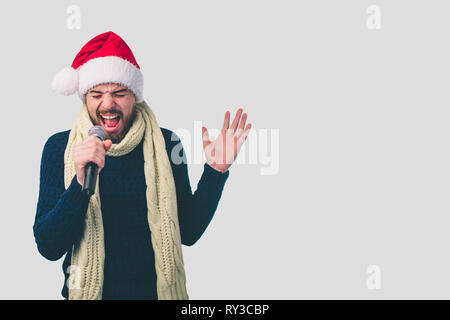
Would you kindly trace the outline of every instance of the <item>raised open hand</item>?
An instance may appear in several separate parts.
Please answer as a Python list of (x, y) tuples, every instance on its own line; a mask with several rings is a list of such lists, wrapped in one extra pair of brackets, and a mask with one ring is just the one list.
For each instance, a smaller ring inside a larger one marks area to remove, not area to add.
[(229, 126), (230, 112), (226, 110), (223, 126), (220, 134), (215, 141), (210, 141), (206, 127), (202, 127), (203, 146), (208, 164), (214, 169), (223, 173), (227, 171), (237, 156), (240, 149), (246, 139), (252, 125), (248, 123), (244, 131), (245, 123), (248, 115), (245, 113), (241, 116), (243, 110), (241, 107), (237, 112), (230, 128)]

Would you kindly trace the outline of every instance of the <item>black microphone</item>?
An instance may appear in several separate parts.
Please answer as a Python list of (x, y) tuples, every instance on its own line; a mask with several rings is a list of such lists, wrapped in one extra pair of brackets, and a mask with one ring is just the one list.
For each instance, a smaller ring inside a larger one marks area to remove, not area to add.
[[(95, 192), (96, 181), (98, 173), (98, 168), (97, 164), (93, 162), (89, 162), (85, 167), (85, 175), (83, 185), (81, 191), (89, 197)], [(89, 136), (93, 135), (98, 137), (102, 141), (104, 141), (106, 137), (106, 133), (103, 127), (96, 125), (91, 128), (88, 133)]]

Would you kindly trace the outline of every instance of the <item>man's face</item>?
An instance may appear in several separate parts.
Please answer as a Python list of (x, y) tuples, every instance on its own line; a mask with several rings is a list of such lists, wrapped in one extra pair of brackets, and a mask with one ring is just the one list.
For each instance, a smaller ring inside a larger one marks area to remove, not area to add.
[(136, 116), (135, 97), (133, 93), (122, 85), (110, 83), (112, 84), (103, 84), (95, 86), (86, 93), (86, 103), (90, 117), (94, 125), (99, 125), (103, 127), (107, 134), (107, 139), (111, 139), (112, 143), (119, 143), (127, 133), (133, 122)]

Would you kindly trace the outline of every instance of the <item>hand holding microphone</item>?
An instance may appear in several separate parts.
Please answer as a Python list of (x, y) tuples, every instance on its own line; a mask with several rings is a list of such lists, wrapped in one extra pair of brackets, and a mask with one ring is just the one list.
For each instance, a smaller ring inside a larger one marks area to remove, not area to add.
[(113, 142), (109, 139), (105, 140), (106, 134), (105, 130), (100, 126), (94, 126), (89, 131), (89, 137), (74, 147), (73, 154), (76, 174), (78, 183), (83, 186), (81, 191), (90, 196), (95, 192), (95, 187), (97, 176), (104, 166), (106, 153), (110, 148)]

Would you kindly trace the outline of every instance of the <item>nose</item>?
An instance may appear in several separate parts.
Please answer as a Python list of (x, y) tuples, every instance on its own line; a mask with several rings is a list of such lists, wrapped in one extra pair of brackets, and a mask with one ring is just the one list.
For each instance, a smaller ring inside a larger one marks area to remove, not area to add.
[(114, 101), (111, 95), (112, 94), (106, 93), (104, 96), (103, 103), (103, 107), (109, 110), (110, 109), (114, 106)]

